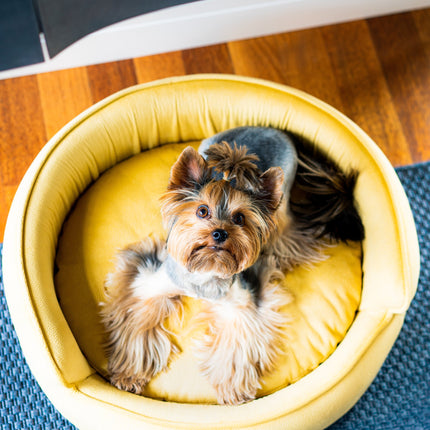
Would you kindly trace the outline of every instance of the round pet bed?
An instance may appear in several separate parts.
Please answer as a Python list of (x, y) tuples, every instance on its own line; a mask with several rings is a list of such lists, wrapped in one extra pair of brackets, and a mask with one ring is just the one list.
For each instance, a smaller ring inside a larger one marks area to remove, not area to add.
[[(197, 75), (159, 81), (130, 88), (101, 101), (76, 118), (54, 136), (37, 157), (22, 182), (13, 203), (5, 233), (4, 256), (4, 282), (11, 315), (29, 365), (45, 393), (64, 416), (81, 429), (110, 428), (182, 428), (186, 429), (267, 428), (325, 428), (352, 407), (374, 378), (396, 338), (417, 285), (419, 266), (419, 254), (415, 229), (406, 196), (390, 164), (367, 135), (336, 110), (312, 97), (294, 89), (260, 80), (224, 75)], [(159, 214), (158, 198), (166, 185), (170, 167), (182, 149), (220, 131), (242, 125), (263, 125), (287, 130), (316, 146), (344, 169), (354, 168), (360, 172), (355, 197), (367, 236), (363, 243), (340, 244), (327, 250), (327, 259), (311, 268), (299, 268), (288, 274), (282, 286), (291, 290), (295, 300), (285, 310), (292, 320), (286, 331), (285, 352), (275, 371), (265, 377), (257, 399), (246, 404), (231, 407), (214, 405), (214, 393), (199, 373), (191, 352), (194, 333), (190, 322), (200, 303), (190, 298), (182, 325), (171, 327), (176, 333), (182, 351), (166, 371), (151, 381), (143, 397), (115, 389), (105, 378), (106, 361), (102, 346), (103, 329), (100, 324), (99, 303), (104, 299), (103, 280), (112, 268), (115, 250), (149, 235), (163, 235)]]

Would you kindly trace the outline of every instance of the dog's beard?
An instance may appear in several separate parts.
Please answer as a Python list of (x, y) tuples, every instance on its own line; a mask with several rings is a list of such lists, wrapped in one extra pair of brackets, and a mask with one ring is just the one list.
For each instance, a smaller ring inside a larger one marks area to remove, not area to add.
[(201, 230), (187, 223), (184, 225), (178, 222), (170, 232), (167, 242), (167, 250), (174, 260), (190, 272), (195, 273), (211, 273), (221, 278), (227, 278), (241, 272), (252, 265), (257, 259), (261, 250), (262, 245), (260, 237), (255, 230), (246, 234), (242, 231), (238, 234), (233, 234), (230, 230), (230, 235), (226, 241), (220, 244), (213, 241), (210, 234), (213, 228)]
[(202, 245), (194, 248), (189, 257), (186, 264), (187, 268), (190, 272), (202, 272), (206, 273), (211, 272), (215, 273), (222, 278), (227, 278), (232, 276), (240, 271), (240, 265), (235, 254), (230, 249), (220, 246), (206, 245)]
[(212, 239), (212, 233), (217, 225), (205, 228), (191, 224), (182, 218), (175, 225), (168, 236), (167, 245), (167, 250), (174, 260), (190, 272), (195, 273), (211, 273), (215, 276), (225, 279), (243, 271), (255, 263), (260, 253), (263, 244), (258, 229), (254, 229), (249, 227), (237, 228), (230, 227), (228, 231), (228, 239), (220, 244)]

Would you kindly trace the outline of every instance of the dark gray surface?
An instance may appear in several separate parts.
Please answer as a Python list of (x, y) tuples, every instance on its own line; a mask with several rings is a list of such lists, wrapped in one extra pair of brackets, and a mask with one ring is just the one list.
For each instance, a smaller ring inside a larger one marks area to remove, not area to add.
[(33, 64), (43, 62), (43, 55), (40, 43), (37, 17), (34, 9), (32, 0), (0, 0), (0, 70), (4, 70)]

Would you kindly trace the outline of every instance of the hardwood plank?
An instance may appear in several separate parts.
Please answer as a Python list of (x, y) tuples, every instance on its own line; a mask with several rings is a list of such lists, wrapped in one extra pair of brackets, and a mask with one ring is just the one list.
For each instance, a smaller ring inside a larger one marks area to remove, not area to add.
[(124, 60), (126, 61), (121, 61), (95, 65), (86, 67), (93, 101), (97, 102), (114, 93), (120, 90), (136, 84), (137, 80), (133, 60)]
[(321, 28), (322, 33), (332, 66), (334, 75), (342, 101), (343, 112), (366, 131), (382, 149), (394, 165), (407, 164), (412, 161), (412, 156), (394, 105), (391, 94), (383, 73), (366, 21), (353, 22)]
[(181, 51), (174, 52), (138, 58), (134, 59), (134, 64), (137, 80), (139, 83), (143, 83), (159, 79), (175, 76), (181, 76), (185, 74), (185, 70), (182, 58), (182, 54)]
[(36, 77), (34, 76), (0, 81), (0, 241), (2, 241), (7, 216), (13, 196), (18, 185), (32, 161), (46, 141), (45, 131)]
[(84, 110), (93, 104), (92, 96), (86, 69), (85, 67), (78, 68), (37, 75), (39, 89), (47, 137), (49, 139), (62, 127)]
[(227, 44), (220, 44), (211, 46), (186, 50), (182, 52), (182, 56), (186, 74), (202, 73), (221, 73), (232, 74), (235, 72), (233, 66)]
[[(411, 14), (413, 17), (415, 25), (419, 34), (420, 40), (421, 38), (422, 45), (427, 57), (427, 60), (430, 61), (430, 7), (429, 9), (419, 10), (411, 12)], [(428, 73), (430, 73), (430, 69), (428, 69)]]
[(228, 48), (235, 72), (239, 75), (249, 76), (269, 80), (280, 83), (286, 83), (283, 71), (281, 55), (284, 50), (286, 34), (277, 35), (231, 42), (228, 43)]
[(0, 242), (3, 242), (4, 232), (9, 211), (15, 194), (18, 187), (18, 184), (14, 185), (2, 185), (0, 188), (1, 189), (0, 196)]
[(420, 36), (421, 40), (428, 55), (430, 54), (430, 8), (428, 9), (412, 11), (411, 14), (412, 16)]
[(410, 150), (412, 154), (412, 161), (416, 162), (430, 160), (430, 73), (430, 58), (427, 53), (413, 17), (411, 13), (406, 13), (367, 20), (369, 27), (388, 86)]
[(37, 82), (34, 76), (13, 79), (0, 81), (0, 180), (2, 185), (14, 185), (18, 184), (34, 157), (44, 144), (46, 140), (45, 131)]
[(322, 35), (318, 29), (312, 29), (235, 42), (230, 42), (228, 46), (236, 73), (274, 81), (300, 89), (342, 110), (342, 104), (332, 69), (329, 56), (326, 49)]

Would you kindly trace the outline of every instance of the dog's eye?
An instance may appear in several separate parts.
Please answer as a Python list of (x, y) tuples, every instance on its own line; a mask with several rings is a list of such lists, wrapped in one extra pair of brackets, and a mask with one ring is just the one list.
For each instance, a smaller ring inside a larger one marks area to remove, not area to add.
[(204, 219), (209, 217), (209, 210), (208, 206), (204, 205), (200, 205), (197, 209), (197, 210), (196, 214), (198, 218)]
[(245, 222), (245, 217), (242, 213), (238, 212), (239, 213), (234, 214), (232, 218), (233, 223), (239, 226), (243, 226)]

